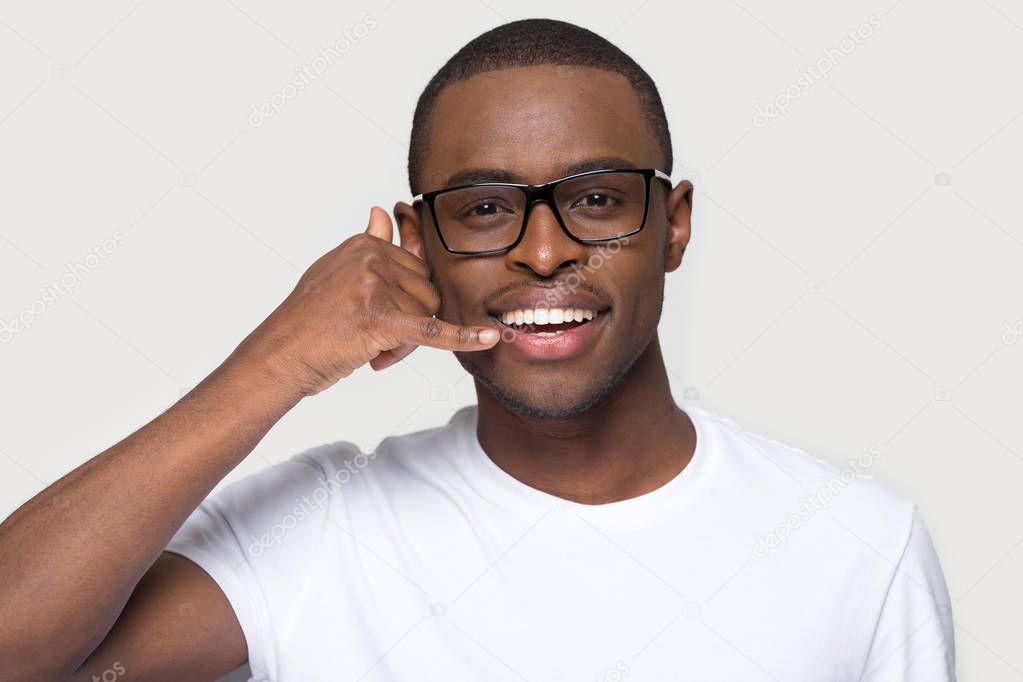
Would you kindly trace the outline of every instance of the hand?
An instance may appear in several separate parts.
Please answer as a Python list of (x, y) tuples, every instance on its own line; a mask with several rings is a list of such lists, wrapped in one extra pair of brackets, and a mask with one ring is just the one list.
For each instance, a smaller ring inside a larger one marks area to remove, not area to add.
[(314, 262), (300, 279), (292, 293), (242, 342), (237, 352), (246, 357), (255, 357), (272, 371), (277, 379), (292, 383), (302, 396), (317, 394), (366, 364), (379, 371), (400, 361), (419, 345), (454, 351), (469, 351), (489, 349), (500, 339), (500, 331), (490, 327), (455, 325), (433, 317), (440, 307), (440, 294), (429, 279), (429, 268), (419, 256), (392, 243), (392, 221), (385, 209), (373, 206), (367, 231), (352, 236)]

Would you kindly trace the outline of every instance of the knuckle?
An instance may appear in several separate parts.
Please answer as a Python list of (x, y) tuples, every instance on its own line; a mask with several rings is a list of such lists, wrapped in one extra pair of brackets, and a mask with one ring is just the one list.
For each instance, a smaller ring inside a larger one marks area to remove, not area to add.
[(366, 304), (363, 311), (365, 320), (369, 323), (369, 326), (377, 326), (378, 323), (388, 319), (389, 307), (386, 302), (378, 298), (371, 298)]
[(435, 339), (440, 335), (441, 331), (440, 323), (434, 319), (426, 319), (421, 322), (420, 332), (425, 339)]
[(390, 312), (385, 302), (377, 298), (367, 299), (361, 307), (357, 316), (357, 328), (364, 332), (370, 332), (382, 328), (390, 319)]
[(371, 235), (359, 232), (350, 236), (341, 243), (348, 249), (354, 250), (364, 248), (370, 244)]
[(368, 269), (379, 264), (381, 259), (379, 252), (375, 249), (366, 249), (360, 254), (359, 261), (361, 266)]
[(363, 270), (355, 279), (356, 284), (360, 289), (371, 291), (377, 288), (380, 280), (376, 273), (370, 270)]

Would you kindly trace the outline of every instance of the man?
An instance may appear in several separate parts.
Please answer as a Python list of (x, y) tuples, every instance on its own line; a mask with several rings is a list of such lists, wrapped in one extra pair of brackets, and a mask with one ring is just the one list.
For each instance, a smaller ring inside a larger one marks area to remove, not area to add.
[[(0, 680), (213, 680), (248, 661), (254, 679), (309, 682), (315, 680), (954, 680), (954, 653), (948, 591), (927, 532), (913, 505), (871, 480), (749, 431), (700, 407), (682, 411), (672, 399), (657, 335), (665, 274), (679, 268), (690, 234), (692, 185), (671, 182), (672, 147), (658, 89), (635, 62), (600, 36), (562, 21), (529, 20), (502, 25), (467, 44), (437, 73), (420, 98), (413, 123), (408, 175), (415, 200), (394, 206), (400, 245), (393, 244), (391, 218), (374, 206), (367, 228), (314, 262), (287, 299), (196, 389), (146, 426), (61, 479), (20, 508), (0, 528), (4, 593), (0, 608)], [(368, 363), (377, 372), (400, 361), (420, 344), (453, 351), (475, 381), (479, 404), (459, 409), (444, 426), (386, 439), (368, 453), (345, 441), (319, 446), (204, 498), (290, 408)]]

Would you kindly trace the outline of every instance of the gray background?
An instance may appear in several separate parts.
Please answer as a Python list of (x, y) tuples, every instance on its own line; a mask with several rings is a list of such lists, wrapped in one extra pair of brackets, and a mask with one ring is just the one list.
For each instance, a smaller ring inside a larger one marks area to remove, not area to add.
[[(465, 41), (506, 19), (548, 15), (574, 21), (612, 39), (649, 71), (661, 89), (674, 135), (677, 179), (688, 176), (696, 186), (693, 238), (682, 269), (668, 277), (661, 337), (678, 402), (701, 405), (839, 465), (875, 445), (883, 454), (868, 472), (917, 502), (939, 550), (950, 588), (962, 680), (1022, 680), (1023, 540), (1023, 428), (1019, 419), (1023, 365), (1023, 209), (1021, 205), (1023, 7), (1008, 0), (820, 2), (509, 2), (469, 0), (441, 5), (398, 0), (290, 4), (244, 0), (108, 1), (101, 3), (0, 3), (0, 321), (31, 319), (31, 328), (0, 338), (0, 511), (5, 516), (36, 491), (153, 418), (214, 368), (287, 293), (308, 263), (366, 225), (369, 207), (408, 198), (404, 167), (412, 108), (428, 77)], [(377, 375), (367, 368), (294, 409), (226, 480), (231, 481), (318, 443), (343, 439), (369, 446), (390, 434), (432, 427), (475, 398), (471, 382), (449, 354), (421, 348), (400, 365)], [(372, 23), (345, 53), (263, 125), (252, 126), (250, 107), (268, 100), (346, 30)], [(872, 34), (834, 62), (829, 77), (792, 90), (786, 114), (755, 122), (754, 113), (798, 82), (802, 70), (872, 20)], [(73, 291), (44, 300), (44, 288), (80, 263)]]

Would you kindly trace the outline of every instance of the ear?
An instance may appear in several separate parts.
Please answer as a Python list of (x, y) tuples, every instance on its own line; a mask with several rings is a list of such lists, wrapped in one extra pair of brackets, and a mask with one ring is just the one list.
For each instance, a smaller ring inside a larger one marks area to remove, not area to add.
[(425, 253), (422, 226), (417, 210), (411, 205), (405, 202), (396, 202), (393, 212), (398, 226), (400, 246), (425, 261)]
[(693, 193), (692, 183), (688, 180), (682, 180), (669, 194), (666, 202), (667, 232), (665, 246), (665, 272), (672, 272), (680, 266), (685, 249), (689, 242), (691, 234), (691, 217)]

